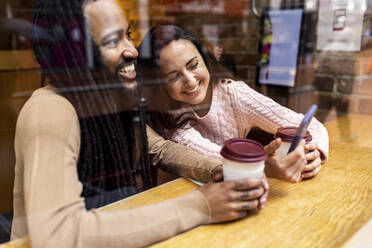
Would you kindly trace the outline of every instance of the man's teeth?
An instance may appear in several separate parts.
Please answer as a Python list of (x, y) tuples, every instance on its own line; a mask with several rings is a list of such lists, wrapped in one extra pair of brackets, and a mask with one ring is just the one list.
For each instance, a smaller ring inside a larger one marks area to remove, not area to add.
[(135, 68), (134, 64), (130, 64), (132, 65), (124, 66), (122, 67), (120, 71), (120, 72), (128, 74), (133, 72), (135, 69)]
[(185, 93), (191, 94), (195, 92), (199, 87), (199, 85), (197, 85), (194, 89), (188, 92)]

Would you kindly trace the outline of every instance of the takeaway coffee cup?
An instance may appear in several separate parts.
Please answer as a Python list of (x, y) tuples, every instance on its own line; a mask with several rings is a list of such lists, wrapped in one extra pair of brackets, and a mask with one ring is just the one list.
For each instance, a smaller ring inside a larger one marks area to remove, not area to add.
[(264, 162), (267, 157), (263, 146), (259, 143), (255, 141), (249, 139), (239, 138), (235, 138), (226, 141), (223, 147), (220, 152), (223, 157), (223, 170), (224, 180), (227, 181), (240, 179), (254, 177), (262, 177), (264, 173)]
[[(289, 149), (294, 138), (297, 130), (297, 127), (282, 127), (278, 129), (274, 137), (275, 138), (281, 138), (282, 142), (280, 146), (276, 151), (279, 155), (283, 157), (286, 155), (287, 155)], [(308, 131), (306, 131), (306, 133), (303, 138), (306, 142), (310, 142), (312, 139), (312, 137)]]

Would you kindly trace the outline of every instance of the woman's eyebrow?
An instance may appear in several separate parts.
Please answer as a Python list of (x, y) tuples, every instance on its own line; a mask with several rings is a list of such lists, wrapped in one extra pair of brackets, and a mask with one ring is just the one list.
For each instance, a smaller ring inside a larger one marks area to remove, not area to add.
[[(190, 63), (194, 62), (192, 61), (194, 60), (198, 57), (196, 56), (195, 56), (189, 60), (186, 64), (187, 67)], [(173, 73), (176, 73), (176, 70), (172, 70), (174, 71), (171, 71), (165, 74), (165, 76), (167, 76)]]
[(166, 73), (165, 76), (166, 77), (171, 74), (174, 73), (176, 73), (176, 70), (173, 70), (173, 71)]
[(190, 65), (188, 64), (192, 63), (193, 60), (197, 58), (197, 56), (195, 56), (189, 60), (186, 64), (186, 65)]

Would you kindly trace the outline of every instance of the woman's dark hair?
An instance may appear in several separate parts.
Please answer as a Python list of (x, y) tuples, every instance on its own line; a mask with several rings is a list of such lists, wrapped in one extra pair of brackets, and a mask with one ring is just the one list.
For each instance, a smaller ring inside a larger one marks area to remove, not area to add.
[(149, 125), (160, 134), (166, 137), (172, 134), (175, 130), (185, 127), (187, 123), (193, 124), (194, 120), (192, 117), (187, 117), (189, 112), (185, 112), (175, 117), (170, 111), (181, 108), (181, 103), (175, 101), (169, 97), (164, 87), (165, 83), (160, 74), (160, 54), (163, 48), (170, 44), (172, 41), (183, 40), (191, 42), (196, 48), (203, 59), (210, 74), (210, 87), (212, 87), (218, 82), (220, 78), (234, 78), (223, 66), (218, 63), (213, 54), (206, 50), (202, 43), (193, 32), (186, 28), (175, 24), (168, 24), (152, 27), (146, 34), (139, 47), (139, 73), (143, 84), (148, 86), (147, 88), (150, 92), (150, 109), (149, 113), (150, 117)]
[[(82, 195), (85, 199), (87, 209), (98, 207), (123, 198), (140, 190), (149, 188), (155, 185), (156, 174), (149, 161), (146, 131), (146, 103), (142, 101), (139, 107), (117, 111), (117, 103), (113, 91), (122, 93), (127, 96), (125, 89), (119, 87), (114, 89), (116, 78), (108, 72), (102, 63), (101, 56), (97, 47), (93, 42), (88, 31), (82, 8), (83, 0), (38, 0), (33, 17), (32, 34), (34, 38), (32, 42), (35, 55), (42, 68), (42, 73), (50, 79), (50, 84), (54, 86), (59, 94), (65, 97), (74, 107), (78, 115), (81, 133), (81, 144), (77, 167), (79, 179), (83, 185)], [(142, 178), (143, 185), (138, 185), (138, 177)]]

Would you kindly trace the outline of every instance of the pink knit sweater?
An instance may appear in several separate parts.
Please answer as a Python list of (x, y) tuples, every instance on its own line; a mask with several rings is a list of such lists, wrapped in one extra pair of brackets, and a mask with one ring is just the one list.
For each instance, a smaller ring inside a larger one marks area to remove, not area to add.
[[(271, 99), (259, 93), (252, 89), (245, 83), (241, 81), (225, 80), (225, 83), (219, 83), (213, 90), (213, 96), (211, 106), (209, 111), (205, 116), (199, 117), (194, 111), (194, 117), (198, 120), (195, 126), (177, 130), (171, 138), (174, 141), (186, 145), (207, 156), (216, 158), (222, 160), (220, 153), (223, 144), (227, 139), (239, 137), (246, 137), (252, 127), (258, 127), (273, 135), (279, 127), (288, 126), (298, 126), (304, 116), (282, 106)], [(327, 130), (319, 121), (313, 118), (308, 129), (324, 158), (327, 159), (329, 143)]]

